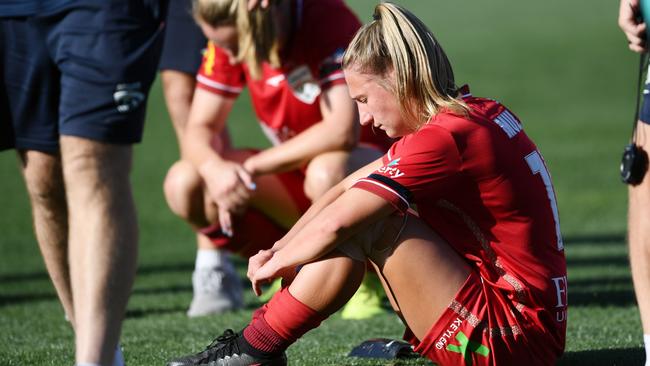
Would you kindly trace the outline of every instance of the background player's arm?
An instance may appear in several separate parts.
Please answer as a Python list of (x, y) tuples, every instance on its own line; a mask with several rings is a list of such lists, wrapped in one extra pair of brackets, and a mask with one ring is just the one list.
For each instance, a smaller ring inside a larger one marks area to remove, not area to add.
[(359, 130), (356, 107), (350, 98), (346, 85), (340, 84), (323, 91), (320, 100), (320, 107), (323, 120), (313, 125), (298, 135), (283, 143), (263, 151), (248, 159), (244, 164), (245, 169), (255, 175), (286, 171), (298, 168), (316, 156), (325, 152), (340, 150), (350, 150), (356, 146), (358, 140)]
[[(234, 98), (229, 98), (198, 88), (197, 87), (192, 104), (185, 133), (182, 140), (181, 149), (184, 159), (189, 160), (204, 180), (211, 198), (219, 206), (220, 214), (220, 222), (226, 216), (221, 213), (237, 211), (245, 205), (250, 197), (249, 187), (253, 184), (250, 176), (239, 163), (234, 162), (223, 159), (214, 147), (215, 141), (224, 127), (228, 116), (234, 103)], [(224, 221), (221, 226), (228, 226)]]

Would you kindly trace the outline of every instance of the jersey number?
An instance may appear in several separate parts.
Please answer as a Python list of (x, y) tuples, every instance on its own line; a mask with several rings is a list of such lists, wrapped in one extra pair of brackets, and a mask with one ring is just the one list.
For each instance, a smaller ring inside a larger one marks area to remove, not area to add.
[(563, 250), (563, 239), (560, 230), (558, 209), (557, 206), (556, 197), (553, 188), (550, 175), (538, 151), (534, 151), (526, 156), (525, 159), (534, 175), (540, 175), (545, 186), (548, 198), (551, 206), (554, 219), (557, 239), (557, 250)]

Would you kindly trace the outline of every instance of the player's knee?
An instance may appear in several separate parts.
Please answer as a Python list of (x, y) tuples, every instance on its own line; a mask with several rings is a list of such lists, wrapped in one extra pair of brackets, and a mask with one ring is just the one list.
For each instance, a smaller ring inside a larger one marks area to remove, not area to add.
[(194, 168), (188, 162), (182, 161), (178, 161), (169, 169), (164, 181), (163, 188), (166, 200), (171, 210), (177, 215), (183, 217), (189, 217), (191, 210), (191, 203), (198, 195), (202, 195), (202, 189), (201, 178)]
[(315, 160), (310, 163), (306, 172), (304, 187), (305, 194), (310, 200), (314, 201), (324, 194), (332, 187), (342, 180), (345, 176), (345, 167), (340, 164), (331, 163), (321, 160), (317, 161)]

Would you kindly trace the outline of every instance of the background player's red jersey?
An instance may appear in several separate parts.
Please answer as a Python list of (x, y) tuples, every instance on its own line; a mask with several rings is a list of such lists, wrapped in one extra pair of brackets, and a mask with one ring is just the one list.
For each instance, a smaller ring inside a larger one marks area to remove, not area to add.
[[(293, 2), (293, 12), (291, 30), (288, 43), (281, 51), (282, 67), (274, 68), (266, 62), (262, 64), (262, 77), (258, 80), (253, 79), (246, 64), (230, 64), (226, 53), (210, 42), (197, 78), (197, 86), (206, 90), (229, 97), (236, 97), (242, 91), (244, 86), (248, 86), (255, 111), (264, 131), (273, 144), (278, 144), (300, 133), (312, 125), (322, 120), (319, 103), (321, 93), (334, 85), (345, 83), (341, 62), (343, 52), (360, 26), (360, 22), (351, 10), (341, 0), (298, 0)], [(390, 141), (381, 131), (376, 135), (368, 128), (362, 128), (361, 141), (371, 143), (386, 149), (390, 146)]]

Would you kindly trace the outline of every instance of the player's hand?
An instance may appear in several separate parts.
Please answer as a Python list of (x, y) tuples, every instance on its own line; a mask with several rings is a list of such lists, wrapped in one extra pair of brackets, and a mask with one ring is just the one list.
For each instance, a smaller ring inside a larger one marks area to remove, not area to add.
[(646, 23), (641, 20), (638, 20), (641, 11), (640, 8), (639, 0), (621, 0), (620, 3), (618, 23), (620, 28), (621, 28), (627, 37), (630, 50), (640, 53), (647, 52), (646, 39)]
[(260, 296), (262, 292), (260, 287), (264, 284), (272, 282), (275, 278), (283, 278), (283, 286), (291, 282), (296, 275), (296, 271), (295, 267), (284, 267), (279, 264), (275, 255), (278, 252), (271, 250), (262, 250), (250, 258), (247, 275), (252, 284), (253, 290), (256, 295)]
[(218, 207), (220, 224), (223, 232), (228, 235), (233, 235), (231, 215), (241, 213), (246, 207), (255, 189), (255, 185), (251, 176), (240, 164), (230, 161), (210, 160), (200, 166), (199, 171), (206, 185), (209, 196)]

